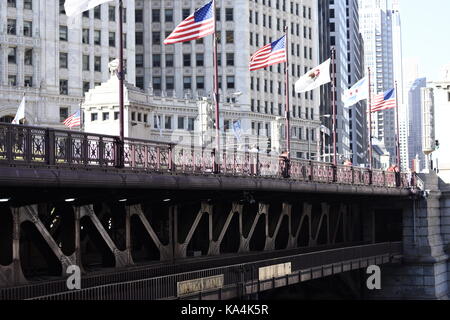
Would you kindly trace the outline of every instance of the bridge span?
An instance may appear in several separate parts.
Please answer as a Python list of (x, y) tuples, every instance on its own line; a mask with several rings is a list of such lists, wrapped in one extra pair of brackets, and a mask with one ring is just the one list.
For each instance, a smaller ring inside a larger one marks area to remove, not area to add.
[[(5, 298), (31, 299), (45, 296), (60, 299), (94, 297), (102, 292), (109, 293), (97, 297), (126, 298), (137, 297), (155, 299), (178, 298), (174, 293), (184, 281), (208, 281), (222, 286), (208, 295), (213, 298), (230, 298), (268, 289), (364, 267), (373, 262), (383, 264), (398, 261), (402, 254), (403, 213), (421, 193), (422, 183), (418, 176), (291, 159), (286, 159), (259, 154), (232, 152), (217, 154), (189, 147), (157, 142), (127, 139), (123, 146), (115, 137), (52, 129), (0, 124), (0, 284), (0, 293)], [(83, 270), (84, 291), (68, 293), (65, 287), (66, 268), (75, 264)], [(282, 265), (287, 269), (279, 277), (269, 271)], [(245, 280), (231, 276), (237, 269), (247, 270), (239, 273)], [(192, 294), (201, 298), (206, 292), (200, 291)], [(259, 276), (268, 271), (268, 279)]]

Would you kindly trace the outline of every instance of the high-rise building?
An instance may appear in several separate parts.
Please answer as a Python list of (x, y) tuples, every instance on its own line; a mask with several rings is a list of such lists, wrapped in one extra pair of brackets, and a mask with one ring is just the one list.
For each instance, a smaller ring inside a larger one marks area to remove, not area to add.
[(436, 150), (433, 154), (433, 167), (438, 173), (441, 179), (446, 183), (450, 183), (450, 142), (448, 136), (448, 120), (450, 117), (450, 64), (443, 68), (443, 73), (442, 80), (429, 82), (428, 87), (432, 89), (434, 101), (434, 121), (435, 129), (434, 127), (435, 146)]
[(418, 172), (422, 171), (426, 166), (425, 159), (425, 155), (423, 152), (423, 147), (422, 143), (423, 137), (423, 131), (422, 127), (423, 123), (421, 89), (426, 87), (426, 78), (419, 78), (410, 84), (408, 91), (408, 102), (407, 100), (409, 125), (408, 132), (409, 133), (408, 140), (408, 157), (410, 161), (409, 167), (414, 169)]
[[(317, 158), (317, 139), (319, 135), (319, 114), (320, 98), (319, 89), (303, 94), (295, 94), (294, 84), (303, 74), (319, 64), (318, 39), (318, 2), (311, 0), (289, 1), (285, 0), (257, 1), (237, 0), (218, 2), (216, 16), (219, 41), (219, 81), (221, 102), (235, 102), (247, 116), (242, 121), (242, 129), (266, 133), (269, 138), (271, 125), (284, 117), (285, 95), (285, 75), (284, 64), (279, 64), (257, 71), (249, 72), (249, 57), (257, 50), (267, 44), (283, 36), (285, 25), (289, 28), (289, 71), (290, 85), (289, 92), (291, 103), (292, 149), (297, 151), (291, 155), (300, 158)], [(164, 46), (163, 41), (182, 20), (203, 4), (197, 1), (167, 1), (151, 0), (136, 2), (136, 86), (146, 90), (150, 89), (156, 95), (184, 98), (198, 98), (210, 96), (213, 88), (213, 41), (211, 36), (194, 41)], [(221, 128), (227, 119), (221, 119)]]
[(348, 67), (347, 44), (347, 26), (346, 3), (343, 1), (330, 1), (330, 23), (331, 29), (330, 36), (331, 38), (330, 45), (335, 48), (336, 56), (334, 69), (336, 72), (336, 133), (336, 142), (337, 152), (340, 162), (351, 159), (352, 155), (350, 148), (350, 136), (349, 115), (348, 108), (345, 108), (341, 98), (345, 90), (349, 88), (348, 79)]
[[(330, 159), (329, 155), (332, 151), (330, 147), (332, 144), (332, 138), (331, 134), (332, 130), (332, 120), (331, 116), (333, 111), (331, 103), (332, 99), (332, 88), (331, 84), (327, 84), (320, 87), (320, 95), (321, 99), (320, 104), (320, 120), (322, 124), (321, 129), (321, 152), (323, 156), (322, 160), (328, 160)], [(318, 20), (319, 42), (319, 60), (324, 61), (330, 58), (331, 39), (330, 36), (331, 31), (330, 22), (330, 0), (318, 0)]]
[[(26, 123), (50, 126), (62, 126), (62, 121), (79, 108), (84, 92), (109, 78), (108, 63), (117, 56), (118, 38), (116, 21), (118, 14), (114, 1), (85, 12), (69, 22), (64, 10), (64, 1), (9, 0), (0, 2), (0, 121), (11, 122), (25, 93), (26, 99)], [(135, 82), (135, 55), (134, 48), (135, 36), (134, 23), (134, 0), (125, 0), (124, 5), (125, 21), (124, 26), (126, 53), (127, 81)]]
[[(359, 8), (357, 0), (350, 0), (346, 2), (346, 14), (347, 54), (347, 59), (348, 85), (351, 86), (364, 77), (364, 45), (359, 26)], [(356, 165), (368, 164), (368, 137), (367, 114), (367, 102), (364, 100), (348, 109), (350, 148), (352, 155), (352, 162)]]
[[(370, 68), (372, 79), (372, 87), (371, 89), (373, 94), (381, 93), (393, 88), (395, 84), (394, 57), (393, 34), (393, 12), (392, 4), (387, 0), (359, 0), (360, 29), (364, 42), (364, 59), (367, 75), (367, 68)], [(397, 147), (396, 140), (396, 110), (392, 109), (372, 114), (372, 136), (383, 142), (390, 155), (392, 164), (396, 163), (396, 151)], [(402, 44), (396, 43), (395, 47), (398, 48)], [(398, 31), (395, 36), (398, 42)], [(397, 24), (396, 28), (400, 27)]]
[[(329, 6), (328, 16), (330, 29), (329, 38), (330, 49), (334, 47), (336, 51), (336, 59), (335, 63), (336, 77), (336, 109), (337, 123), (336, 127), (337, 137), (337, 152), (340, 156), (341, 160), (346, 159), (351, 160), (354, 165), (362, 165), (367, 163), (366, 159), (367, 153), (367, 143), (366, 138), (367, 134), (365, 102), (359, 103), (349, 108), (344, 106), (341, 98), (345, 90), (358, 81), (363, 77), (363, 51), (361, 35), (359, 31), (359, 25), (358, 4), (357, 0), (349, 1), (325, 1)], [(325, 10), (322, 14), (324, 19), (327, 16)], [(327, 51), (328, 57), (331, 50)], [(323, 39), (324, 35), (320, 37)]]

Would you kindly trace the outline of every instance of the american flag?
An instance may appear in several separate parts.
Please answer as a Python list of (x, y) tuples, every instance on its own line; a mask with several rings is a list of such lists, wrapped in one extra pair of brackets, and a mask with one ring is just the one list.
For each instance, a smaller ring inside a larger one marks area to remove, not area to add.
[(81, 125), (81, 121), (80, 110), (79, 110), (67, 118), (64, 122), (64, 125), (70, 128), (74, 127), (79, 126)]
[(252, 71), (267, 67), (276, 64), (286, 62), (286, 46), (285, 44), (286, 36), (283, 37), (263, 47), (253, 54), (250, 60), (250, 71)]
[(396, 108), (396, 98), (395, 89), (391, 89), (383, 93), (375, 96), (372, 102), (371, 111), (373, 113), (382, 111), (390, 109)]
[(215, 33), (215, 19), (213, 0), (205, 5), (201, 8), (196, 11), (179, 24), (164, 42), (164, 44), (171, 44), (195, 40), (206, 36)]

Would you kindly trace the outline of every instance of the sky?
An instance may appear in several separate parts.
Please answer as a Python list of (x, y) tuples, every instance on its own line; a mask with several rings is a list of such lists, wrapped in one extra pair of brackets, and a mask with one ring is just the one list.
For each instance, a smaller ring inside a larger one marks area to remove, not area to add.
[(402, 24), (403, 50), (403, 59), (413, 58), (418, 59), (419, 65), (419, 76), (425, 76), (430, 80), (438, 80), (442, 79), (441, 70), (443, 66), (450, 63), (450, 0), (400, 0), (400, 9)]

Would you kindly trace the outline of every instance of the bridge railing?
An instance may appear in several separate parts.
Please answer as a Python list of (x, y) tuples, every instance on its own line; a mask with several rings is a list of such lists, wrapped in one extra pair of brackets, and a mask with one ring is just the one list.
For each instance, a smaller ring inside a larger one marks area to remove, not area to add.
[(295, 159), (290, 160), (280, 157), (251, 152), (225, 151), (219, 155), (212, 150), (155, 141), (126, 138), (122, 144), (117, 136), (112, 136), (48, 128), (6, 124), (0, 124), (0, 163), (10, 165), (55, 166), (112, 168), (116, 167), (137, 170), (192, 174), (218, 174), (236, 176), (254, 176), (272, 178), (288, 179), (305, 182), (328, 183), (395, 188), (417, 188), (421, 180), (414, 174), (388, 172), (348, 166), (337, 166), (327, 163)]

